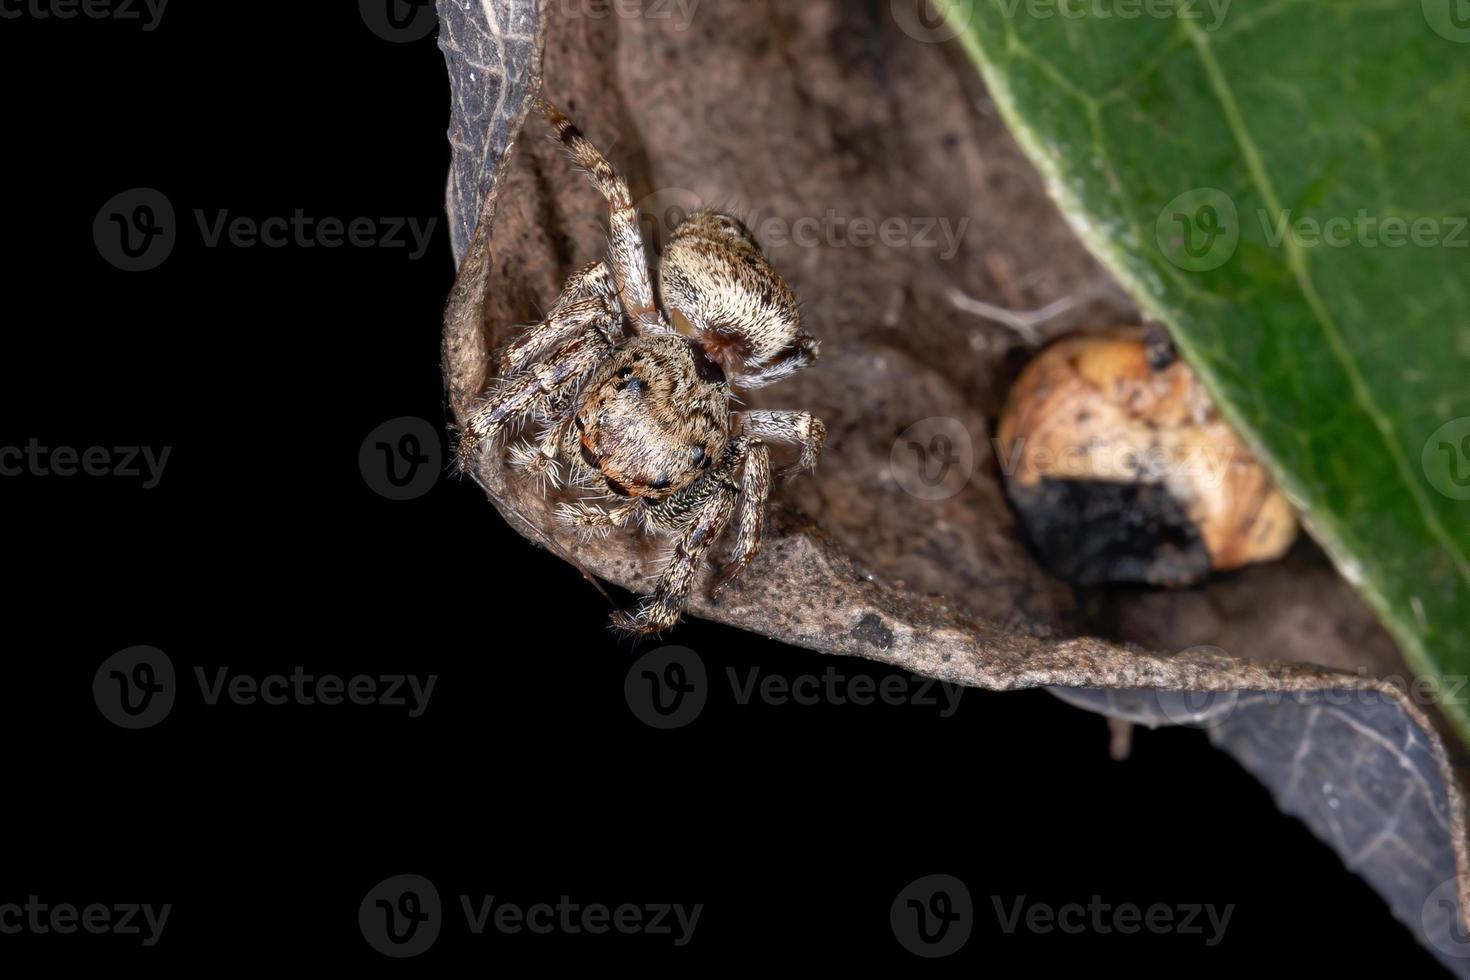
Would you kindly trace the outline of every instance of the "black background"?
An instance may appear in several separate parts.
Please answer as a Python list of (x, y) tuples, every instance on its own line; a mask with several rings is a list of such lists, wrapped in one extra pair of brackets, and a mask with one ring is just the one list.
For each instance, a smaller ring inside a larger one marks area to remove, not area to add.
[[(1138, 731), (1131, 760), (1109, 760), (1105, 722), (1040, 693), (965, 693), (953, 718), (930, 706), (735, 704), (725, 671), (889, 677), (878, 664), (829, 658), (691, 620), (664, 640), (697, 650), (714, 682), (709, 706), (688, 728), (656, 732), (632, 714), (622, 690), (637, 648), (605, 629), (606, 603), (572, 570), (510, 532), (476, 487), (444, 475), (425, 497), (398, 503), (373, 492), (358, 468), (359, 446), (381, 422), (412, 415), (444, 428), (438, 325), (453, 272), (443, 207), (448, 89), (435, 40), (390, 43), (367, 29), (355, 5), (178, 3), (148, 32), (124, 20), (0, 19), (7, 181), (1, 445), (173, 447), (158, 487), (119, 477), (18, 476), (0, 479), (9, 587), (4, 726), (7, 834), (0, 901), (173, 903), (160, 943), (119, 936), (0, 935), (0, 964), (36, 956), (202, 967), (303, 962), (389, 969), (357, 929), (358, 902), (383, 877), (409, 872), (433, 879), (448, 909), (442, 936), (416, 965), (752, 965), (922, 967), (889, 930), (889, 903), (914, 878), (944, 872), (964, 879), (977, 905), (976, 931), (963, 951), (935, 966), (984, 971), (1122, 964), (1138, 975), (1360, 969), (1368, 946), (1422, 975), (1438, 969), (1368, 887), (1196, 730)], [(675, 949), (667, 936), (469, 935), (456, 896), (490, 894), (505, 902), (704, 903), (692, 943)], [(205, 706), (192, 671), (287, 672), (299, 665), (310, 673), (439, 675), (424, 716), (382, 706)], [(990, 897), (1057, 904), (1233, 903), (1224, 942), (1208, 949), (1202, 936), (1003, 934)], [(439, 218), (429, 254), (414, 262), (403, 248), (206, 248), (193, 213), (287, 218), (299, 208), (312, 218)], [(101, 717), (89, 690), (107, 656), (138, 643), (166, 650), (181, 676), (179, 703), (156, 728), (124, 732)], [(91, 227), (105, 201), (136, 186), (162, 190), (178, 214), (178, 244), (157, 270), (128, 274), (102, 260)]]

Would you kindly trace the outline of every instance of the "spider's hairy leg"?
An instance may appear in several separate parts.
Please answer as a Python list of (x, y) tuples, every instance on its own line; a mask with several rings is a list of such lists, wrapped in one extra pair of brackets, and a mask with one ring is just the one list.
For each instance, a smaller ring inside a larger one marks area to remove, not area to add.
[(509, 378), (496, 390), (484, 398), (465, 424), (458, 448), (461, 469), (466, 469), (478, 446), (491, 442), (535, 413), (544, 412), (555, 399), (565, 394), (612, 354), (612, 346), (603, 334), (595, 330), (585, 330), (546, 359)]
[(658, 329), (662, 322), (657, 309), (637, 212), (626, 181), (574, 123), (543, 97), (538, 96), (537, 105), (576, 165), (585, 171), (610, 205), (609, 262), (623, 310), (633, 323)]
[(498, 374), (499, 378), (508, 378), (544, 357), (584, 330), (597, 329), (607, 333), (615, 327), (618, 317), (608, 297), (593, 296), (558, 304), (546, 319), (523, 330), (502, 352)]
[(816, 466), (825, 442), (826, 427), (822, 420), (807, 412), (772, 410), (753, 410), (737, 413), (735, 418), (738, 431), (753, 438), (758, 438), (767, 442), (798, 447), (800, 451), (799, 468), (810, 471)]
[(556, 309), (576, 301), (596, 296), (612, 298), (616, 296), (616, 285), (612, 277), (612, 273), (604, 260), (599, 260), (574, 272), (567, 280), (560, 295), (552, 309)]
[(661, 633), (676, 624), (686, 604), (698, 570), (708, 552), (732, 518), (741, 486), (734, 480), (748, 454), (749, 441), (742, 438), (731, 440), (719, 466), (694, 485), (649, 510), (649, 524), (668, 524), (669, 513), (661, 516), (657, 511), (666, 510), (677, 513), (698, 501), (676, 542), (671, 556), (652, 593), (640, 601), (634, 610), (615, 612), (610, 619), (614, 628), (631, 633)]
[(721, 574), (712, 591), (712, 597), (716, 597), (746, 568), (759, 552), (766, 508), (771, 484), (771, 471), (769, 450), (765, 443), (757, 439), (750, 439), (741, 485), (741, 497), (737, 519), (737, 536), (731, 562)]

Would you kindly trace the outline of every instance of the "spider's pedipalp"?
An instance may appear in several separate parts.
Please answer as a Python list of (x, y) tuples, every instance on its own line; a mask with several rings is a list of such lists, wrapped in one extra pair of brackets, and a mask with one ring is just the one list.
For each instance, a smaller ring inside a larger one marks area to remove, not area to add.
[(604, 536), (613, 530), (626, 527), (637, 509), (637, 503), (629, 503), (620, 507), (604, 508), (582, 501), (560, 503), (556, 509), (557, 520), (564, 526), (588, 535)]
[(510, 447), (508, 461), (511, 467), (525, 477), (535, 482), (543, 493), (560, 486), (560, 477), (556, 459), (543, 453), (539, 447), (525, 442)]
[(819, 342), (809, 335), (802, 334), (790, 345), (775, 354), (765, 363), (758, 366), (752, 365), (736, 376), (735, 383), (748, 390), (764, 387), (777, 382), (815, 363), (819, 353)]
[(567, 437), (573, 426), (573, 417), (570, 411), (563, 411), (561, 415), (548, 423), (536, 444), (522, 443), (511, 447), (509, 461), (511, 466), (540, 485), (543, 493), (549, 488), (559, 488), (561, 484), (561, 472), (558, 460)]

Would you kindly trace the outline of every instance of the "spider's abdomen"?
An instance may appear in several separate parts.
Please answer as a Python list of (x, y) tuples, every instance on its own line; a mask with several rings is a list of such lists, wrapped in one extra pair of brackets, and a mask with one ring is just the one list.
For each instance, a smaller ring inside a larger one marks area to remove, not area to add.
[(714, 212), (699, 212), (677, 227), (665, 251), (660, 271), (661, 293), (676, 325), (691, 332), (707, 353), (733, 375), (769, 364), (791, 350), (803, 335), (800, 311), (793, 291), (767, 260), (752, 236), (731, 217)]
[(656, 334), (635, 338), (617, 351), (585, 388), (575, 418), (582, 461), (600, 473), (610, 491), (619, 496), (661, 499), (694, 482), (718, 459), (729, 436), (728, 392), (722, 375), (687, 338), (674, 334)]

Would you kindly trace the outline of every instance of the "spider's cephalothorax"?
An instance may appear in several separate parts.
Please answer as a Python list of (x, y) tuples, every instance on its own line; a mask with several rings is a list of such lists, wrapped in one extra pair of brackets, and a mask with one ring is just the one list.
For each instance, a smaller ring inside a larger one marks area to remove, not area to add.
[(805, 411), (730, 411), (731, 390), (761, 388), (814, 362), (819, 344), (804, 331), (795, 296), (739, 221), (715, 211), (697, 212), (673, 230), (658, 274), (663, 310), (658, 308), (637, 217), (626, 183), (575, 126), (548, 102), (537, 103), (576, 165), (585, 170), (611, 206), (608, 258), (574, 273), (546, 318), (519, 334), (502, 353), (497, 383), (473, 408), (459, 444), (461, 463), (534, 417), (543, 424), (536, 443), (513, 446), (510, 458), (519, 469), (554, 485), (563, 478), (596, 497), (559, 506), (562, 522), (590, 532), (634, 526), (678, 538), (654, 591), (633, 610), (614, 614), (614, 625), (633, 632), (657, 632), (673, 626), (682, 612), (701, 562), (727, 524), (736, 521), (735, 555), (714, 590), (718, 592), (757, 555), (771, 478), (769, 443), (795, 446), (803, 468), (814, 467), (826, 436), (823, 422)]

